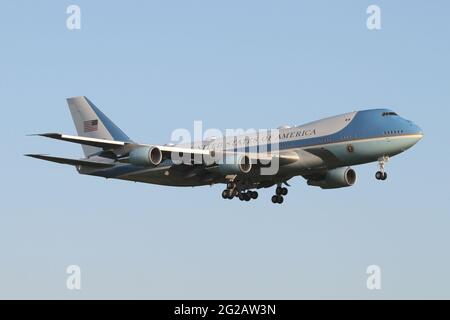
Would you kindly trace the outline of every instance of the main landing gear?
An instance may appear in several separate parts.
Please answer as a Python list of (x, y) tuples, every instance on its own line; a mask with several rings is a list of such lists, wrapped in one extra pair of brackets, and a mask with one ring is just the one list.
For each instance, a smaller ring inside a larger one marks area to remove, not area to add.
[(236, 183), (232, 181), (227, 182), (227, 187), (222, 193), (222, 198), (225, 199), (232, 199), (235, 197), (242, 201), (249, 201), (253, 199), (257, 199), (258, 197), (258, 192), (249, 190), (245, 192), (243, 191), (239, 191), (236, 187)]
[(258, 197), (258, 192), (249, 190), (246, 192), (240, 192), (238, 195), (239, 200), (244, 201), (250, 201), (252, 199), (257, 199)]
[(276, 189), (276, 193), (271, 199), (272, 203), (275, 203), (282, 204), (284, 200), (283, 196), (285, 196), (288, 194), (288, 190), (286, 187), (282, 187), (281, 184), (278, 184)]
[[(226, 188), (222, 193), (222, 199), (230, 199), (237, 198), (242, 201), (249, 201), (253, 199), (258, 199), (258, 192), (250, 190), (244, 191), (239, 189), (234, 181), (228, 181)], [(271, 200), (273, 203), (282, 204), (284, 201), (284, 196), (288, 195), (288, 190), (286, 187), (282, 187), (282, 183), (278, 183), (275, 192), (276, 194), (272, 196)], [(286, 186), (288, 184), (285, 182)]]
[(227, 186), (225, 190), (222, 193), (222, 198), (225, 199), (232, 199), (239, 194), (236, 188), (236, 183), (233, 181), (229, 181), (228, 183), (227, 181)]
[(377, 180), (381, 180), (383, 181), (387, 179), (387, 174), (384, 169), (384, 165), (389, 161), (389, 157), (388, 156), (384, 156), (378, 159), (379, 168), (379, 171), (376, 172), (375, 176)]

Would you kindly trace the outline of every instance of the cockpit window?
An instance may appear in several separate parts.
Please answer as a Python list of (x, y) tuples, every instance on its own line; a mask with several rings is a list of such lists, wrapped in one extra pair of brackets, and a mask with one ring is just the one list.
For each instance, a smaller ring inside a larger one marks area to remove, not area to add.
[(397, 116), (397, 113), (393, 112), (384, 112), (383, 111), (382, 116)]

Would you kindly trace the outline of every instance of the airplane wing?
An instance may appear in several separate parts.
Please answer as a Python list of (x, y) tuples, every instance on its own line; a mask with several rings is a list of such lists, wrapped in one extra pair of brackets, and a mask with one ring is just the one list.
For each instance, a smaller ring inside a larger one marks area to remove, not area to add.
[(163, 152), (187, 153), (194, 154), (209, 154), (209, 150), (199, 149), (195, 149), (183, 147), (171, 146), (165, 146), (153, 145), (141, 144), (130, 142), (126, 142), (114, 140), (110, 140), (78, 136), (68, 135), (57, 133), (45, 133), (41, 134), (35, 134), (31, 136), (40, 136), (60, 140), (79, 144), (86, 145), (103, 148), (105, 150), (117, 149), (125, 147), (131, 147), (131, 149), (139, 147), (150, 146), (154, 146), (159, 148)]
[(48, 161), (54, 162), (62, 164), (75, 165), (81, 165), (96, 168), (107, 168), (112, 167), (115, 165), (112, 163), (105, 163), (92, 161), (88, 160), (84, 160), (65, 158), (51, 156), (38, 154), (26, 154), (25, 156)]
[[(172, 153), (177, 153), (207, 155), (211, 155), (212, 151), (207, 149), (189, 148), (190, 147), (175, 146), (155, 145), (141, 144), (130, 142), (119, 141), (69, 135), (58, 133), (43, 133), (41, 134), (35, 134), (31, 136), (40, 136), (58, 140), (101, 148), (104, 150), (111, 150), (115, 151), (119, 149), (121, 154), (126, 153), (133, 149), (140, 147), (157, 147), (164, 154), (166, 158), (169, 158)], [(247, 152), (223, 151), (217, 151), (225, 155), (244, 155), (249, 157), (253, 162), (263, 161), (267, 162), (274, 161), (279, 161), (280, 165), (286, 164), (297, 161), (299, 156), (295, 153), (285, 153), (273, 152), (269, 153)]]
[(126, 146), (127, 142), (118, 141), (93, 138), (77, 136), (67, 135), (62, 134), (58, 133), (45, 133), (41, 134), (36, 134), (32, 136), (40, 136), (69, 142), (98, 147), (105, 149), (111, 149)]

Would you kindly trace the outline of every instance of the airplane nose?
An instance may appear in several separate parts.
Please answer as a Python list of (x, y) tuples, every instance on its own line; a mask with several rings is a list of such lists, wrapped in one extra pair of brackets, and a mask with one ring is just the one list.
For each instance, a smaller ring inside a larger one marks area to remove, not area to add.
[(423, 131), (421, 127), (417, 125), (415, 125), (415, 129), (416, 133), (418, 136), (418, 140), (422, 139), (423, 137)]
[(409, 120), (405, 120), (407, 121), (406, 132), (408, 135), (404, 142), (405, 143), (402, 149), (403, 151), (410, 148), (422, 139), (424, 134), (422, 128), (413, 122)]
[(417, 141), (421, 140), (423, 137), (423, 132), (422, 128), (413, 122), (409, 120), (406, 120), (409, 125), (409, 127), (407, 130), (408, 133), (417, 136)]
[(423, 137), (423, 132), (422, 128), (415, 124), (413, 124), (413, 135), (411, 143), (411, 146), (414, 145), (420, 141)]

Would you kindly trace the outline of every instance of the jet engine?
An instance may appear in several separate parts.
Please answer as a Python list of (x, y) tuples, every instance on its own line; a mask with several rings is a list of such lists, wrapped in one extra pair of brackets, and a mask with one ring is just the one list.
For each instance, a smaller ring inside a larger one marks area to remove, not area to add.
[(244, 155), (239, 155), (235, 156), (225, 157), (223, 163), (218, 164), (218, 169), (221, 173), (226, 175), (239, 174), (246, 174), (250, 172), (252, 168), (252, 164), (251, 160), (248, 156)]
[(325, 175), (315, 178), (311, 178), (307, 180), (307, 184), (313, 186), (317, 186), (323, 189), (329, 189), (347, 187), (354, 185), (357, 179), (356, 172), (352, 168), (348, 167), (341, 167), (343, 168), (338, 168), (327, 171)]
[(157, 147), (151, 146), (153, 147), (140, 147), (135, 149), (130, 152), (129, 157), (129, 162), (134, 165), (139, 166), (156, 166), (160, 164), (163, 158), (161, 150)]

